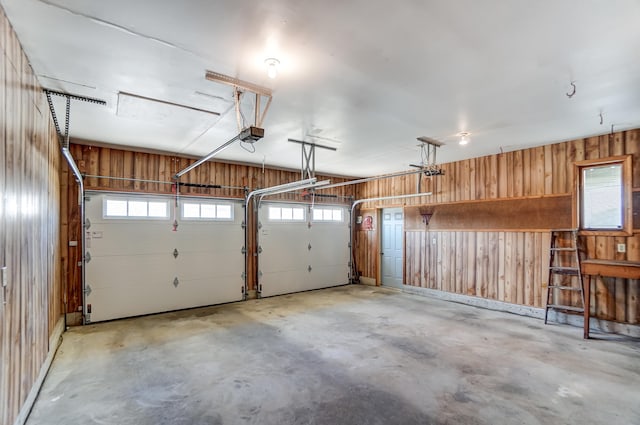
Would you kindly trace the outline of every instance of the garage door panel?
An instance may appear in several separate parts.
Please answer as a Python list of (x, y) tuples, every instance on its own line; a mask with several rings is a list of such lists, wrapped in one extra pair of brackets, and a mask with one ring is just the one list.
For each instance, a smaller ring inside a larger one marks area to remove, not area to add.
[(318, 265), (325, 264), (329, 265), (334, 264), (343, 264), (346, 266), (348, 263), (349, 253), (347, 244), (342, 245), (342, 243), (338, 243), (332, 248), (328, 246), (327, 247), (317, 246), (319, 245), (312, 242), (312, 254), (313, 262)]
[(308, 250), (306, 246), (288, 246), (289, 252), (284, 252), (275, 248), (274, 246), (267, 246), (260, 255), (260, 268), (269, 271), (281, 271), (297, 269), (307, 269), (309, 262)]
[(259, 242), (261, 249), (260, 259), (261, 265), (263, 264), (270, 270), (289, 270), (297, 268), (306, 268), (308, 265), (309, 251), (308, 246), (310, 242), (306, 223), (303, 225), (296, 223), (291, 227), (281, 224), (269, 226), (263, 225)]
[(261, 296), (266, 297), (294, 292), (297, 292), (314, 289), (308, 285), (309, 279), (309, 272), (306, 270), (289, 270), (287, 271), (267, 272), (263, 274), (260, 280), (261, 290)]
[(318, 288), (342, 285), (347, 284), (349, 280), (348, 275), (348, 267), (343, 264), (339, 264), (335, 265), (323, 265), (321, 268), (316, 265), (315, 267), (312, 265), (311, 279), (313, 280), (313, 284)]
[(175, 244), (180, 253), (190, 253), (207, 252), (213, 254), (226, 255), (242, 257), (243, 259), (242, 248), (244, 245), (244, 234), (243, 230), (230, 229), (221, 226), (217, 226), (211, 229), (201, 228), (183, 228), (178, 231), (179, 235)]
[[(91, 304), (91, 314), (89, 319), (93, 322), (241, 300), (243, 296), (243, 283), (244, 257), (241, 250), (244, 243), (244, 231), (240, 224), (243, 214), (240, 202), (233, 203), (235, 219), (226, 221), (185, 221), (178, 217), (178, 231), (173, 231), (173, 216), (161, 220), (149, 218), (123, 219), (103, 219), (102, 201), (107, 197), (122, 199), (160, 199), (156, 196), (117, 194), (106, 194), (93, 192), (87, 206), (87, 216), (91, 223), (87, 247), (92, 259), (87, 264), (87, 284), (92, 288), (86, 299), (87, 304)], [(193, 202), (229, 202), (224, 200), (180, 198)], [(179, 254), (174, 257), (175, 248)]]
[(173, 278), (168, 278), (175, 274), (176, 266), (174, 258), (169, 255), (136, 255), (135, 258), (128, 256), (111, 256), (93, 257), (87, 265), (87, 270), (92, 272), (88, 273), (86, 283), (91, 286), (92, 290), (100, 287), (111, 287), (118, 290), (125, 290), (138, 282), (161, 282), (165, 281), (170, 282)]
[(213, 279), (209, 277), (201, 278), (185, 278), (182, 276), (178, 276), (178, 284), (175, 295), (178, 299), (175, 308), (189, 308), (242, 300), (242, 290), (243, 284), (241, 280), (235, 285), (230, 285), (228, 279), (220, 278)]
[[(348, 221), (332, 222), (315, 222), (309, 227), (308, 222), (275, 222), (268, 219), (268, 205), (284, 206), (288, 204), (276, 203), (264, 203), (260, 211), (260, 221), (262, 225), (259, 242), (262, 251), (259, 255), (259, 269), (263, 276), (258, 280), (262, 285), (261, 296), (268, 296), (329, 287), (348, 283), (349, 241)], [(345, 208), (342, 217), (347, 217)], [(308, 205), (303, 207), (309, 212)], [(311, 266), (311, 272), (307, 269)]]
[[(223, 257), (213, 255), (209, 252), (202, 252), (200, 253), (194, 253), (181, 259), (178, 265), (176, 273), (180, 276), (190, 278), (201, 278), (208, 277), (213, 280), (215, 278), (226, 278), (231, 277), (241, 279), (241, 274), (244, 269), (244, 262), (242, 256), (233, 261), (229, 261)], [(206, 268), (201, 267), (203, 263), (207, 264)]]
[[(161, 286), (150, 282), (128, 287), (126, 292), (120, 292), (114, 291), (109, 288), (96, 288), (87, 299), (87, 303), (91, 305), (91, 316), (92, 322), (96, 322), (121, 318), (204, 306), (226, 302), (238, 301), (241, 297), (237, 296), (241, 289), (240, 285), (234, 288), (227, 285), (221, 285), (217, 288), (208, 280), (180, 280), (177, 288), (171, 283)], [(216, 295), (212, 296), (212, 287), (216, 289)], [(94, 301), (95, 298), (101, 302)]]
[[(149, 223), (141, 226), (139, 222), (131, 223), (127, 222), (119, 223), (110, 222), (97, 224), (93, 223), (88, 231), (87, 242), (87, 247), (91, 251), (106, 255), (112, 255), (133, 254), (141, 252), (152, 253), (158, 253), (167, 252), (169, 245), (175, 245), (176, 241), (175, 233), (170, 230), (170, 223)], [(173, 248), (168, 251), (172, 252)]]

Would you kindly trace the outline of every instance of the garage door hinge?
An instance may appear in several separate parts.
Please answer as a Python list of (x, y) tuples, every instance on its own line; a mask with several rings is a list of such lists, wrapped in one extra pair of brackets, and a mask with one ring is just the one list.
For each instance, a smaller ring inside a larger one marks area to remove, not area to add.
[(310, 229), (312, 227), (312, 223), (310, 222), (308, 222), (308, 228)]
[(308, 247), (309, 252), (312, 248), (311, 244), (309, 242)]
[(263, 251), (261, 246), (258, 246), (258, 252), (260, 255)]
[(84, 292), (85, 296), (89, 296), (91, 294), (92, 290), (90, 286), (90, 285), (87, 284), (85, 287)]
[(258, 273), (258, 277), (261, 278), (262, 278), (263, 274), (260, 270)]
[(91, 255), (89, 251), (88, 250), (85, 254), (85, 263), (89, 263), (90, 262), (92, 258), (91, 259)]
[(175, 287), (177, 288), (179, 284), (180, 283), (178, 278), (176, 276), (173, 281), (174, 288)]
[(179, 255), (179, 251), (177, 249), (176, 247), (173, 252), (173, 253), (174, 258), (178, 259), (177, 258)]
[(261, 229), (262, 227), (262, 223), (260, 222), (258, 222), (258, 229)]
[(246, 254), (247, 252), (247, 251), (246, 247), (243, 246), (241, 250), (242, 255), (243, 254)]
[(241, 275), (241, 277), (243, 281), (246, 280), (246, 273), (243, 272)]
[(350, 242), (347, 244), (349, 249), (350, 247), (351, 249), (352, 245)]
[(89, 229), (91, 226), (91, 221), (87, 218), (85, 219), (85, 223), (84, 225), (85, 229)]
[(311, 272), (312, 270), (312, 268), (310, 264), (308, 267), (308, 272)]
[(241, 224), (241, 228), (245, 229), (246, 227), (246, 223), (244, 220)]

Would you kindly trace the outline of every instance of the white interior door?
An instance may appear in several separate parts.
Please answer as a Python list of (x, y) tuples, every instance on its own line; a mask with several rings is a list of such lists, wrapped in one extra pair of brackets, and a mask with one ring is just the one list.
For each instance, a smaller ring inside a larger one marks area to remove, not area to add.
[[(315, 206), (315, 214), (309, 205), (263, 202), (259, 210), (260, 227), (258, 240), (259, 246), (259, 288), (261, 296), (265, 297), (341, 285), (349, 282), (349, 226), (348, 210), (343, 206)], [(324, 212), (323, 219), (319, 219), (318, 212)]]
[(403, 212), (401, 208), (390, 208), (382, 210), (382, 236), (381, 243), (382, 247), (381, 251), (382, 263), (381, 261), (382, 284), (386, 286), (402, 287), (403, 283), (403, 244), (404, 240), (403, 235)]
[[(220, 200), (181, 197), (177, 215), (178, 226), (174, 232), (174, 198), (131, 194), (115, 194), (90, 192), (86, 204), (86, 216), (91, 224), (86, 233), (87, 248), (86, 283), (89, 290), (86, 297), (88, 320), (94, 322), (241, 300), (244, 296), (242, 274), (244, 266), (242, 251), (244, 232), (241, 225), (243, 214), (242, 203)], [(197, 216), (183, 217), (184, 206), (197, 207)], [(210, 218), (209, 210), (215, 217), (217, 204), (223, 206), (224, 219)], [(107, 211), (108, 201), (115, 205), (115, 216)], [(142, 204), (147, 203), (147, 216), (143, 214)], [(200, 217), (200, 207), (204, 213), (205, 217)]]

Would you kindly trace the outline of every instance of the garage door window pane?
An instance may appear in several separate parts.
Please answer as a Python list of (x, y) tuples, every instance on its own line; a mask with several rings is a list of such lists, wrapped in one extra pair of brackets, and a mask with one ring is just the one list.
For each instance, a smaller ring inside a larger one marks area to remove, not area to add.
[(107, 199), (106, 201), (105, 216), (108, 217), (127, 217), (127, 201)]
[(269, 207), (269, 212), (268, 216), (270, 220), (280, 220), (281, 218), (281, 209), (278, 207)]
[(218, 219), (232, 219), (232, 212), (231, 205), (217, 205), (217, 215), (216, 215)]
[(293, 212), (292, 208), (283, 208), (281, 209), (282, 213), (281, 219), (284, 220), (292, 220), (293, 218)]
[(588, 229), (621, 229), (623, 224), (623, 199), (622, 164), (620, 164), (583, 168), (582, 218), (583, 228)]
[(148, 202), (148, 213), (149, 217), (157, 217), (164, 218), (168, 217), (168, 208), (166, 202)]
[(343, 219), (343, 210), (340, 208), (328, 208), (314, 208), (313, 219), (315, 221), (322, 221), (341, 222)]
[(303, 221), (304, 219), (304, 209), (302, 208), (294, 208), (293, 211), (293, 220), (299, 221)]
[(183, 206), (183, 218), (199, 218), (200, 216), (200, 204), (194, 203), (184, 203)]
[(216, 218), (216, 205), (210, 204), (201, 204), (200, 207), (200, 217), (203, 218), (209, 218), (211, 219)]
[(128, 216), (133, 217), (147, 217), (147, 201), (129, 201), (128, 206)]

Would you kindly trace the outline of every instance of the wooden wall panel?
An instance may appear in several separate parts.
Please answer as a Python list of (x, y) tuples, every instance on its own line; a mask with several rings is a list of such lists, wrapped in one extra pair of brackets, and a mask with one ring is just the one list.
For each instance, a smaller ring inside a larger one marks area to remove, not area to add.
[[(540, 307), (545, 305), (548, 267), (549, 228), (570, 227), (572, 195), (574, 188), (573, 161), (629, 154), (633, 156), (633, 235), (624, 237), (600, 236), (583, 236), (586, 257), (640, 261), (640, 129), (638, 129), (460, 161), (441, 165), (445, 175), (422, 179), (422, 187), (432, 191), (432, 196), (363, 204), (371, 210), (391, 206), (405, 206), (406, 255), (405, 270), (406, 284), (499, 300), (511, 303)], [(596, 317), (632, 324), (640, 324), (640, 306), (638, 282), (621, 279), (594, 279), (591, 306)], [(416, 193), (416, 186), (406, 184), (401, 192), (396, 189), (401, 179), (395, 178), (357, 185), (356, 199)], [(356, 257), (362, 261), (378, 258), (377, 236), (366, 233), (358, 234)], [(365, 277), (377, 278), (376, 267), (360, 263), (358, 268), (369, 273)], [(421, 212), (433, 213), (429, 227), (422, 222)], [(617, 253), (615, 247), (619, 243), (627, 244), (627, 253)], [(562, 301), (575, 305), (580, 301), (575, 294)]]
[(7, 304), (0, 302), (0, 424), (13, 424), (38, 376), (49, 351), (49, 338), (62, 315), (59, 238), (60, 226), (60, 157), (57, 139), (53, 129), (45, 97), (14, 32), (4, 13), (0, 7), (0, 44), (3, 59), (0, 63), (0, 177), (0, 192), (2, 196), (0, 211), (0, 266), (7, 266), (7, 287), (1, 296)]
[(407, 239), (406, 284), (508, 302), (541, 307), (543, 303), (540, 281), (543, 277), (541, 263), (548, 264), (548, 247), (542, 243), (546, 233), (536, 232), (492, 232), (408, 231)]
[[(196, 159), (165, 155), (130, 151), (113, 148), (71, 143), (70, 150), (81, 172), (85, 177), (85, 190), (99, 190), (164, 194), (173, 194), (175, 190), (172, 180), (173, 175), (193, 163)], [(192, 196), (208, 196), (245, 199), (245, 187), (251, 190), (301, 180), (300, 172), (287, 170), (273, 169), (214, 161), (205, 163), (183, 176), (180, 181), (184, 183), (204, 184), (239, 187), (239, 189), (225, 188), (214, 189), (180, 186), (180, 194)], [(81, 270), (77, 265), (81, 258), (81, 252), (78, 246), (68, 246), (68, 241), (79, 241), (81, 237), (81, 227), (78, 200), (78, 188), (73, 175), (64, 168), (62, 186), (64, 215), (63, 219), (64, 269), (66, 288), (67, 313), (82, 311)], [(318, 191), (319, 194), (334, 195), (341, 197), (352, 197), (354, 192), (353, 185)], [(297, 194), (283, 194), (268, 198), (293, 201), (308, 201), (312, 198), (304, 198)], [(255, 250), (254, 221), (250, 214), (249, 224), (249, 250)], [(348, 199), (316, 197), (314, 203), (345, 203)], [(255, 289), (255, 264), (251, 263), (248, 270), (250, 291)], [(318, 180), (330, 179), (332, 183), (345, 182), (345, 178), (318, 175)]]

